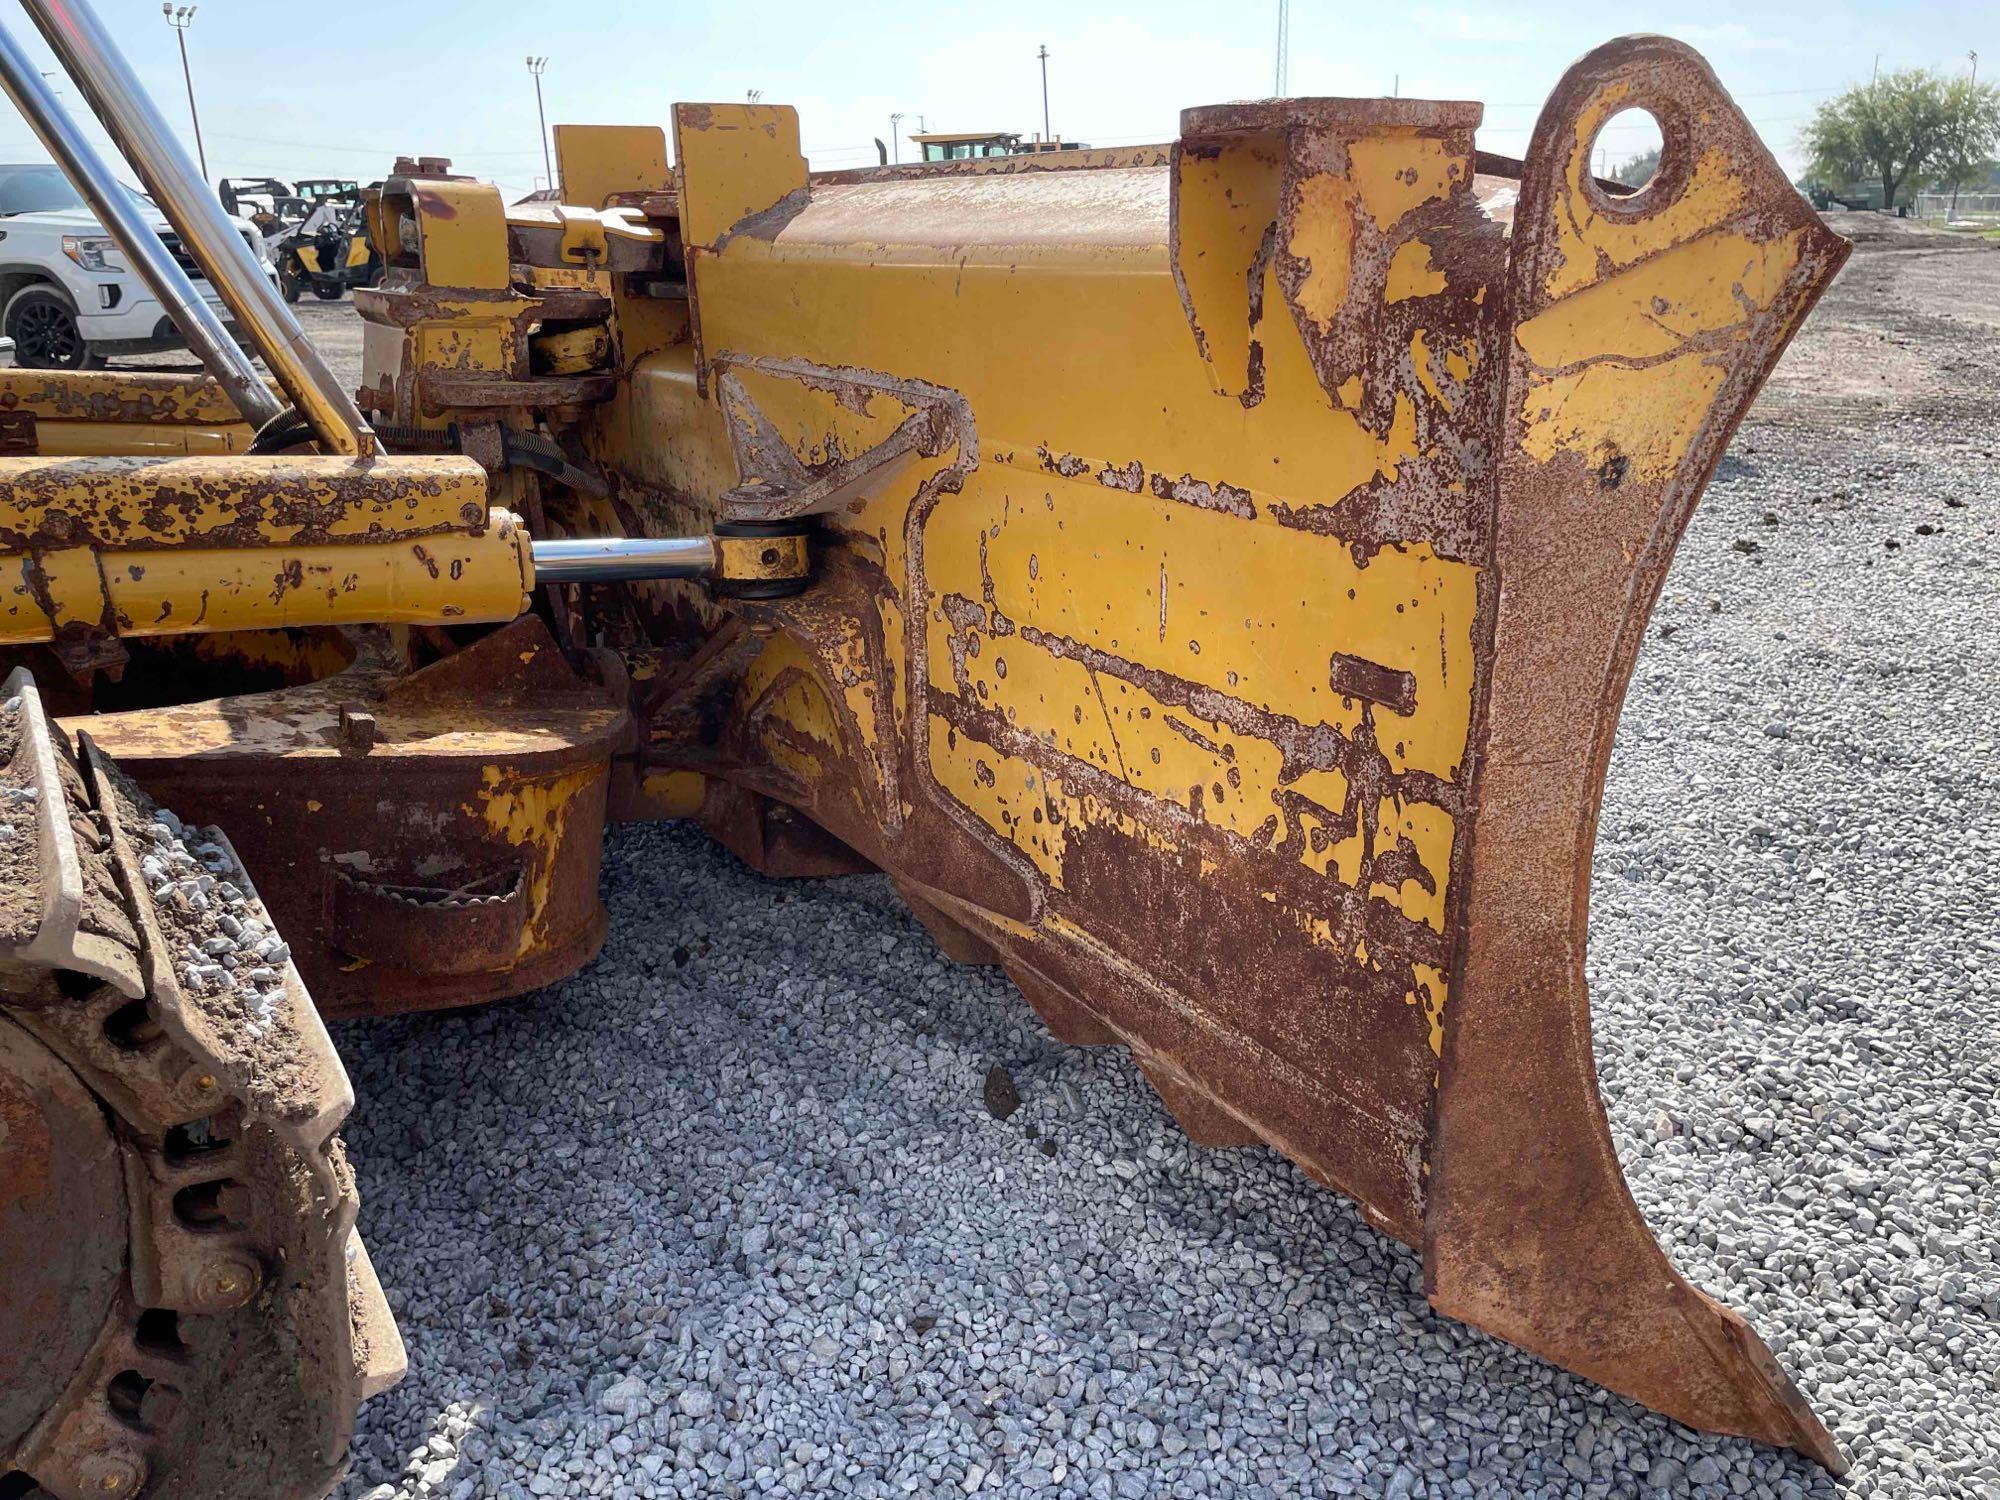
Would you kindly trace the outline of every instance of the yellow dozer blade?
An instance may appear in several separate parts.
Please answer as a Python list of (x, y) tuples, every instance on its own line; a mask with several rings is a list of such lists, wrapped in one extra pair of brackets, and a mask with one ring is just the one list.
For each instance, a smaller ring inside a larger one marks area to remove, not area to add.
[[(1423, 1254), (1433, 1304), (1696, 1426), (1750, 1435), (1841, 1465), (1834, 1442), (1747, 1324), (1682, 1279), (1654, 1241), (1623, 1181), (1595, 1080), (1584, 964), (1590, 860), (1600, 796), (1624, 688), (1675, 544), (1738, 419), (1846, 250), (1796, 193), (1701, 60), (1675, 42), (1635, 37), (1584, 57), (1555, 90), (1522, 163), (1477, 152), (1478, 104), (1405, 100), (1273, 100), (1189, 110), (1173, 147), (808, 176), (789, 110), (717, 105), (677, 109), (677, 201), (649, 210), (686, 247), (691, 336), (626, 356), (630, 375), (581, 430), (643, 525), (812, 522), (815, 582), (799, 597), (707, 616), (705, 644), (652, 733), (653, 772), (703, 771), (706, 818), (748, 856), (786, 870), (787, 826), (746, 811), (746, 794), (792, 806), (893, 876), (951, 949), (1001, 961), (1060, 1038), (1122, 1042), (1199, 1141), (1273, 1144)], [(1643, 108), (1665, 136), (1658, 174), (1636, 194), (1591, 176), (1592, 147), (1608, 118)], [(738, 670), (715, 665), (739, 620)]]

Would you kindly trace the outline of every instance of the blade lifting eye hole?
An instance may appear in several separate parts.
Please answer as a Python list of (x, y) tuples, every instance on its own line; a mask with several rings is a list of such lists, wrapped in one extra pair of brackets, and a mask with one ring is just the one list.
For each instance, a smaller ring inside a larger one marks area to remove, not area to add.
[(1590, 148), (1587, 172), (1613, 208), (1637, 207), (1647, 188), (1657, 179), (1665, 147), (1660, 122), (1649, 110), (1635, 107), (1619, 110), (1601, 125)]

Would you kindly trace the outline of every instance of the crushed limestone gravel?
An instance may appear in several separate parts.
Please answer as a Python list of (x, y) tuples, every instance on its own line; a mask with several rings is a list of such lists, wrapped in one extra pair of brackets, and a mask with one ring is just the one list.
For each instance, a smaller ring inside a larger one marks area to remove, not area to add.
[[(364, 1409), (348, 1497), (859, 1495), (1294, 1496), (2000, 1496), (2000, 1000), (1993, 977), (2000, 868), (2000, 571), (1999, 427), (2000, 258), (1903, 237), (1861, 251), (1732, 448), (1670, 576), (1622, 721), (1598, 846), (1591, 960), (1602, 1084), (1631, 1187), (1670, 1255), (1764, 1334), (1856, 1460), (1838, 1482), (1795, 1456), (1687, 1429), (1427, 1310), (1418, 1261), (1272, 1152), (1191, 1147), (1120, 1050), (1060, 1047), (996, 972), (949, 966), (880, 879), (767, 883), (685, 828), (623, 828), (607, 850), (610, 945), (585, 974), (516, 1004), (336, 1028), (360, 1101), (348, 1131), (364, 1194), (362, 1227), (412, 1350), (409, 1380)], [(1022, 1100), (1003, 1120), (983, 1100), (996, 1065)]]

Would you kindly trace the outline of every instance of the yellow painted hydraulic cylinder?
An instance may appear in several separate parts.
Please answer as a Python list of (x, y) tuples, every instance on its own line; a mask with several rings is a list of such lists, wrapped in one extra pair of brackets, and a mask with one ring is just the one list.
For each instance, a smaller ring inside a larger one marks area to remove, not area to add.
[(524, 609), (534, 581), (529, 539), (518, 517), (487, 507), (486, 473), (472, 460), (450, 456), (362, 461), (308, 455), (275, 457), (0, 459), (0, 643), (20, 644), (85, 637), (146, 636), (348, 623), (468, 623), (512, 620)]
[(456, 624), (509, 621), (525, 610), (533, 576), (527, 534), (516, 516), (495, 510), (480, 533), (448, 533), (389, 543), (342, 542), (323, 545), (101, 552), (86, 547), (0, 559), (0, 644), (49, 642), (71, 626), (126, 637), (344, 624)]

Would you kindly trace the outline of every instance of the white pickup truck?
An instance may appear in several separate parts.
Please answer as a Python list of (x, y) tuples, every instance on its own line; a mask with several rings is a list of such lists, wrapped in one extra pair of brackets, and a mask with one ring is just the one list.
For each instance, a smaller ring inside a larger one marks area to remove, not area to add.
[[(25, 368), (84, 370), (100, 367), (108, 356), (146, 353), (183, 347), (185, 342), (157, 300), (59, 168), (46, 164), (0, 164), (0, 335), (13, 342), (13, 364)], [(158, 208), (134, 191), (142, 220), (155, 229), (202, 295), (228, 319), (217, 294)], [(233, 219), (261, 266), (268, 260), (261, 235), (247, 220)]]

